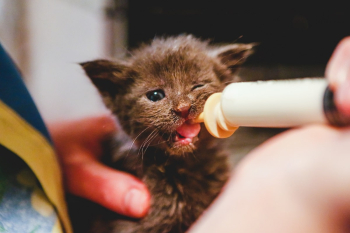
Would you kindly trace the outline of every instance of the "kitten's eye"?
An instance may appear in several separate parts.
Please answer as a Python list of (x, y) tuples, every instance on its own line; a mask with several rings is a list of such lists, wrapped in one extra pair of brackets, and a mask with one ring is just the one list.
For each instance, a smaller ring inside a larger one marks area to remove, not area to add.
[(192, 87), (192, 91), (198, 88), (200, 88), (204, 86), (204, 84), (200, 84), (196, 85)]
[(153, 90), (155, 91), (151, 91), (146, 94), (147, 98), (153, 102), (156, 102), (164, 98), (165, 96), (165, 94), (163, 90)]

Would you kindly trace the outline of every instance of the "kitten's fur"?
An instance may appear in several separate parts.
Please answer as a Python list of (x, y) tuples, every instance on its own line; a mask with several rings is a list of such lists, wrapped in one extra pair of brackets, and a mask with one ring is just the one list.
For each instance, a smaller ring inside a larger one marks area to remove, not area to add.
[[(234, 81), (237, 69), (252, 52), (253, 44), (235, 44), (219, 46), (212, 46), (191, 36), (179, 36), (162, 39), (156, 39), (149, 45), (145, 45), (131, 53), (130, 57), (124, 61), (116, 61), (98, 60), (81, 64), (87, 74), (100, 92), (106, 105), (117, 117), (125, 133), (134, 141), (122, 150), (116, 151), (112, 161), (115, 167), (120, 170), (124, 170), (137, 176), (146, 184), (151, 194), (151, 208), (147, 216), (139, 220), (129, 219), (107, 211), (101, 214), (95, 222), (91, 232), (146, 233), (184, 232), (210, 204), (219, 193), (228, 177), (229, 168), (227, 160), (228, 153), (219, 141), (208, 134), (203, 125), (197, 137), (190, 138), (190, 143), (180, 144), (181, 138), (175, 131), (188, 120), (195, 118), (202, 112), (205, 101), (212, 93), (221, 92), (226, 85)], [(153, 102), (148, 97), (155, 89), (165, 94), (164, 98)]]

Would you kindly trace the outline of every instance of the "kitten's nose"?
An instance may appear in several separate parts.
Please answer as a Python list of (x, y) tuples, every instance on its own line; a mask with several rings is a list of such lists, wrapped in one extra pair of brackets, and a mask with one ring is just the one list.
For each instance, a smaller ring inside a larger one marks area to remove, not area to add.
[(190, 104), (179, 104), (174, 110), (177, 115), (183, 117), (181, 118), (186, 118), (188, 117), (191, 106)]

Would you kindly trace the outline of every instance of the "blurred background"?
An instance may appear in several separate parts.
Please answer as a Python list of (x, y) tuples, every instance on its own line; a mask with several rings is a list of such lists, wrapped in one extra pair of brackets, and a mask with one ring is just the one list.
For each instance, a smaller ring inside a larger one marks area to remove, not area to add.
[[(241, 72), (242, 79), (253, 80), (280, 79), (323, 76), (326, 64), (336, 45), (341, 39), (350, 34), (350, 15), (345, 5), (329, 1), (314, 3), (303, 1), (284, 1), (278, 4), (270, 4), (265, 1), (241, 1), (217, 0), (213, 1), (185, 0), (170, 1), (165, 0), (0, 0), (0, 41), (17, 63), (36, 102), (46, 121), (52, 121), (95, 114), (105, 111), (100, 99), (82, 72), (77, 63), (93, 59), (111, 57), (120, 58), (130, 49), (157, 36), (174, 35), (185, 33), (206, 39), (211, 39), (214, 43), (251, 42), (260, 42), (255, 54), (250, 58)], [(240, 139), (253, 136), (250, 141), (254, 146), (280, 130), (265, 130), (247, 129), (241, 133), (249, 132), (243, 138), (238, 134), (236, 141), (239, 145)], [(243, 140), (242, 144), (247, 144), (247, 140)]]

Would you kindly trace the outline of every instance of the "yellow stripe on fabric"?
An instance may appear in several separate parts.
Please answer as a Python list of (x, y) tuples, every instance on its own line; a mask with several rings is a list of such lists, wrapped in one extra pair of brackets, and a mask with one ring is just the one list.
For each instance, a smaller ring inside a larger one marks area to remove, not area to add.
[(56, 208), (59, 216), (64, 226), (66, 233), (72, 233), (72, 230), (65, 201), (62, 180), (62, 174), (54, 151), (51, 145), (37, 130), (27, 123), (10, 108), (0, 100), (0, 143), (23, 159), (32, 170), (37, 177), (43, 188), (48, 198)]
[(61, 225), (59, 221), (56, 221), (56, 222), (53, 228), (51, 233), (63, 233), (63, 231), (61, 227)]

